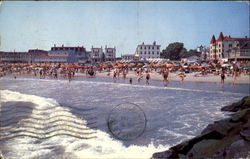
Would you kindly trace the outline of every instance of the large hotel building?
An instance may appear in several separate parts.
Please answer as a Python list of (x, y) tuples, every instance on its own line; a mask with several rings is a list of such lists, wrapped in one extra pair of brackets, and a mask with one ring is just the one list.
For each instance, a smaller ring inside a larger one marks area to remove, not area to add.
[(244, 37), (246, 38), (235, 38), (230, 36), (224, 36), (222, 32), (221, 32), (217, 40), (216, 39), (214, 35), (213, 35), (211, 40), (210, 43), (210, 60), (214, 60), (216, 61), (225, 58), (231, 61), (235, 60), (248, 61), (250, 60), (250, 38)]

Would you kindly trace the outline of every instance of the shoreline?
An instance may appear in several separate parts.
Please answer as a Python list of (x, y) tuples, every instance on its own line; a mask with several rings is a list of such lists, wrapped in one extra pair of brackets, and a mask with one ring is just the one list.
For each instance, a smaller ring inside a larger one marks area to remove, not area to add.
[[(188, 73), (190, 74), (186, 74), (186, 76), (184, 80), (184, 84), (186, 81), (191, 82), (197, 82), (214, 83), (221, 83), (219, 75), (208, 75), (196, 77), (193, 76), (197, 73)], [(234, 81), (233, 77), (229, 77), (227, 76), (224, 83), (227, 84), (250, 84), (250, 76), (245, 75), (241, 75), (241, 77), (238, 77), (234, 83)], [(163, 77), (159, 74), (154, 72), (149, 74), (152, 76), (150, 80), (159, 81), (163, 81)], [(180, 82), (180, 78), (177, 73), (170, 73), (169, 76), (169, 82), (174, 81)], [(110, 73), (110, 76), (106, 75), (109, 73), (107, 72), (100, 72), (102, 73), (97, 72), (95, 77), (113, 78), (113, 73)], [(129, 72), (126, 77), (126, 79), (132, 78), (133, 80), (137, 81), (137, 77), (134, 73), (130, 72)], [(85, 73), (76, 73), (76, 76), (83, 76), (87, 77)], [(142, 79), (144, 82), (145, 78), (145, 73)], [(120, 75), (119, 79), (123, 79), (122, 75), (121, 77)]]

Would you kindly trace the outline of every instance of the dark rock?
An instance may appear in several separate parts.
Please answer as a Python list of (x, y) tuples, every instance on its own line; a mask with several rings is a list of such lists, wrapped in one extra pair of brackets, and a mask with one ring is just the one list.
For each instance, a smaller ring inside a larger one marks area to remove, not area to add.
[(226, 154), (225, 158), (227, 159), (236, 158), (249, 158), (250, 156), (250, 142), (245, 141), (241, 139), (242, 140), (237, 140), (230, 145), (226, 150)]
[(241, 119), (245, 119), (243, 118), (250, 113), (250, 108), (246, 109), (245, 109), (238, 112), (234, 114), (231, 118), (230, 122), (235, 122), (244, 121)]
[(228, 106), (225, 106), (221, 108), (221, 111), (225, 111), (236, 112), (243, 109), (250, 108), (250, 96), (245, 96), (247, 97), (244, 97), (238, 102), (232, 104)]
[(171, 148), (172, 149), (179, 154), (183, 154), (186, 155), (189, 151), (189, 150), (193, 148), (194, 144), (195, 144), (203, 140), (208, 139), (222, 139), (225, 135), (222, 134), (216, 131), (213, 131), (209, 132), (205, 134), (200, 135), (194, 138), (177, 145)]
[(214, 122), (214, 124), (209, 124), (201, 133), (201, 134), (205, 134), (212, 131), (216, 131), (220, 133), (220, 134), (227, 135), (230, 131), (231, 130), (237, 125), (241, 123), (234, 123), (228, 122), (231, 120), (229, 119), (225, 119), (223, 120)]
[(193, 155), (196, 155), (191, 158), (205, 158), (209, 156), (212, 156), (216, 151), (217, 153), (218, 147), (219, 149), (221, 145), (220, 141), (221, 142), (220, 140), (215, 140), (211, 139), (213, 140), (203, 140), (195, 144), (192, 149), (188, 152), (187, 156), (189, 156), (189, 157)]
[(158, 159), (166, 158), (164, 159), (171, 158), (179, 158), (178, 155), (174, 150), (171, 149), (163, 152), (154, 153), (152, 157), (153, 158), (158, 158), (156, 159), (160, 158)]
[(240, 132), (240, 136), (244, 139), (248, 141), (250, 141), (250, 129), (245, 129), (247, 130), (243, 130)]
[(243, 125), (243, 129), (250, 129), (250, 119)]
[(225, 158), (227, 149), (225, 148), (223, 148), (219, 150), (210, 158), (217, 159)]

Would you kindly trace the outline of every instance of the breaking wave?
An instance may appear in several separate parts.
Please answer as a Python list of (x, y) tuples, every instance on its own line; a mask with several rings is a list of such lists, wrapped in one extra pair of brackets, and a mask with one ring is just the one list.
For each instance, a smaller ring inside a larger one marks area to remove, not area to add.
[(131, 145), (127, 147), (120, 141), (113, 139), (108, 133), (94, 129), (95, 125), (95, 117), (91, 117), (94, 119), (88, 119), (88, 115), (91, 115), (91, 109), (81, 109), (81, 111), (77, 108), (78, 113), (82, 115), (82, 118), (77, 117), (71, 113), (75, 109), (62, 106), (55, 101), (54, 99), (41, 97), (33, 95), (24, 94), (17, 92), (6, 90), (0, 90), (0, 97), (1, 101), (0, 106), (0, 148), (2, 151), (4, 157), (9, 158), (71, 158), (150, 158), (154, 152), (166, 150), (169, 146), (161, 146), (155, 147), (152, 142), (146, 146)]

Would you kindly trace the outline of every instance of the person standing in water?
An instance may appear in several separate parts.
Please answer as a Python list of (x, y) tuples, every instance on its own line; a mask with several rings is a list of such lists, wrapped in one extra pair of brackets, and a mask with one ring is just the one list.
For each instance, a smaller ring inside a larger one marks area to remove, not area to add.
[(132, 84), (132, 78), (130, 78), (129, 81), (130, 84)]
[(163, 71), (163, 80), (164, 78), (163, 82), (164, 86), (167, 86), (168, 82), (168, 78), (169, 74), (168, 68), (167, 70)]
[(183, 83), (184, 79), (186, 76), (184, 72), (180, 72), (182, 73), (179, 73), (179, 77), (181, 78), (181, 83)]
[(224, 71), (222, 71), (221, 74), (221, 84), (224, 85), (225, 75)]
[(113, 78), (114, 82), (116, 82), (117, 76), (117, 72), (115, 70), (113, 73)]
[(150, 75), (148, 72), (146, 75), (146, 85), (149, 85)]

